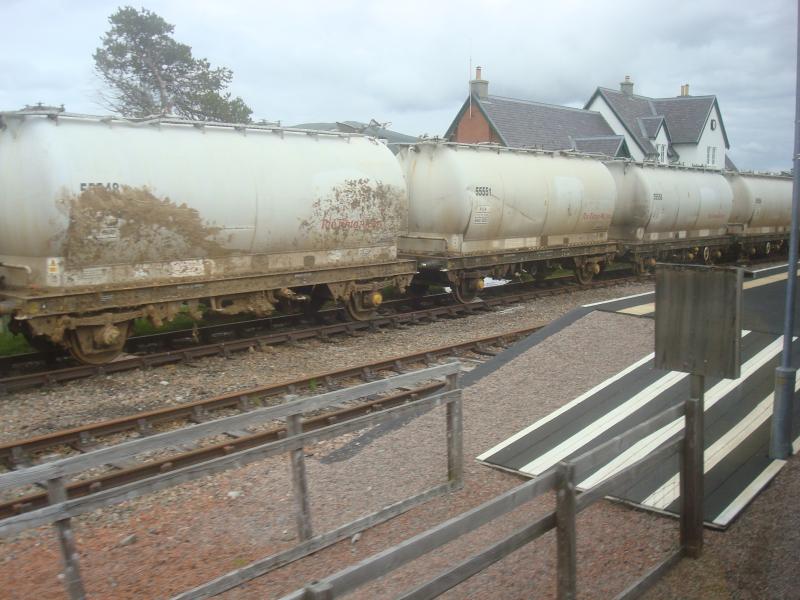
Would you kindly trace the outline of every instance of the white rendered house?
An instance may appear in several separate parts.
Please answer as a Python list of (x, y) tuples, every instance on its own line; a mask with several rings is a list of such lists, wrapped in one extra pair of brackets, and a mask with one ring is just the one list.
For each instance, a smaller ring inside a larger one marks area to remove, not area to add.
[(716, 96), (689, 96), (688, 85), (681, 86), (681, 95), (670, 98), (651, 98), (634, 94), (632, 81), (627, 76), (620, 86), (620, 91), (599, 86), (583, 108), (601, 113), (615, 133), (624, 136), (632, 158), (638, 161), (645, 160), (721, 169), (725, 168), (736, 169), (725, 153), (730, 147)]

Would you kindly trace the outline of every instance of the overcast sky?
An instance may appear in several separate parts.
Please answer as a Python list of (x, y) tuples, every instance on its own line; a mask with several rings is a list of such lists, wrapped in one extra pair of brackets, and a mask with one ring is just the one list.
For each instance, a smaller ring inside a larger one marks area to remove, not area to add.
[[(657, 97), (678, 95), (681, 83), (690, 83), (690, 94), (717, 94), (731, 146), (730, 155), (741, 168), (765, 170), (790, 168), (793, 147), (796, 7), (792, 0), (707, 0), (660, 2), (645, 0), (562, 0), (554, 3), (540, 0), (394, 0), (388, 1), (150, 0), (142, 4), (176, 26), (174, 38), (193, 47), (194, 55), (234, 70), (232, 90), (249, 104), (255, 116), (289, 125), (303, 122), (349, 120), (392, 122), (391, 129), (410, 134), (443, 134), (467, 95), (470, 63), (483, 66), (491, 94), (582, 107), (597, 86), (617, 87), (624, 75), (632, 76), (636, 93)], [(28, 103), (64, 104), (69, 112), (107, 113), (97, 97), (101, 84), (93, 69), (92, 55), (108, 25), (107, 18), (121, 3), (102, 0), (0, 0), (4, 25), (0, 43), (0, 110), (17, 109)]]

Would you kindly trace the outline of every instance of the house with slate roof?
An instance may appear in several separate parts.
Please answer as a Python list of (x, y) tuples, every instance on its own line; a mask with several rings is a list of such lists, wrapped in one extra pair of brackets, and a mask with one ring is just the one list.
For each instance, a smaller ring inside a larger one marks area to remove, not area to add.
[(490, 95), (488, 93), (488, 81), (481, 79), (481, 67), (477, 67), (475, 79), (470, 82), (470, 93), (445, 134), (446, 139), (461, 143), (491, 143), (509, 147), (540, 149), (554, 151), (573, 151), (617, 157), (631, 157), (625, 135), (614, 131), (600, 112)]
[(584, 109), (601, 113), (615, 133), (624, 135), (634, 160), (654, 160), (715, 168), (736, 168), (726, 155), (729, 144), (717, 98), (713, 95), (690, 96), (688, 84), (681, 86), (681, 93), (678, 97), (662, 98), (652, 98), (634, 94), (632, 81), (627, 75), (618, 90), (598, 87), (585, 105)]
[(633, 94), (633, 83), (627, 75), (619, 90), (598, 87), (583, 109), (579, 109), (499, 96), (488, 95), (488, 81), (481, 78), (481, 67), (477, 67), (475, 79), (470, 82), (470, 93), (445, 134), (447, 140), (465, 143), (491, 143), (510, 147), (579, 152), (616, 157), (630, 157), (637, 161), (652, 161), (719, 168), (737, 169), (726, 155), (729, 143), (716, 96), (690, 96), (688, 84), (681, 87), (681, 95), (673, 98), (652, 98)]

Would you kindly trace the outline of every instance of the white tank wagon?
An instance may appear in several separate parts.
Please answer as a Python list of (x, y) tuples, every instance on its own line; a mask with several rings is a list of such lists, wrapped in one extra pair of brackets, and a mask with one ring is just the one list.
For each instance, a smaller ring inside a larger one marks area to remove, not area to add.
[(174, 316), (185, 305), (195, 314), (201, 302), (217, 312), (266, 314), (276, 308), (318, 308), (327, 297), (343, 301), (354, 318), (367, 318), (381, 300), (380, 289), (390, 284), (404, 290), (416, 269), (412, 261), (397, 259), (396, 237), (407, 225), (407, 208), (404, 177), (390, 149), (368, 137), (265, 127), (199, 123), (169, 119), (136, 122), (42, 111), (0, 113), (0, 313), (13, 314), (12, 325), (36, 342), (50, 341), (65, 345), (84, 362), (106, 362), (120, 351), (134, 318), (145, 316), (157, 324)]
[(700, 169), (623, 161), (608, 161), (607, 165), (617, 184), (617, 203), (609, 233), (610, 237), (620, 242), (622, 252), (640, 268), (655, 264), (655, 260), (694, 260), (700, 256), (708, 262), (720, 257), (730, 243), (727, 228), (733, 205), (733, 193), (725, 177), (719, 172)]
[(733, 192), (733, 208), (727, 230), (736, 236), (745, 255), (761, 254), (768, 255), (782, 247), (790, 232), (792, 200), (792, 181), (790, 177), (771, 174), (745, 173), (730, 173), (725, 173)]
[(495, 146), (424, 142), (403, 149), (398, 156), (406, 175), (409, 197), (409, 233), (398, 240), (400, 255), (418, 258), (421, 284), (447, 281), (460, 301), (470, 300), (479, 288), (484, 276), (509, 277), (524, 271), (542, 276), (553, 263), (573, 267), (581, 281), (588, 281), (614, 253), (615, 245), (608, 242), (607, 232), (615, 205), (614, 181), (600, 160), (574, 155), (502, 148)]

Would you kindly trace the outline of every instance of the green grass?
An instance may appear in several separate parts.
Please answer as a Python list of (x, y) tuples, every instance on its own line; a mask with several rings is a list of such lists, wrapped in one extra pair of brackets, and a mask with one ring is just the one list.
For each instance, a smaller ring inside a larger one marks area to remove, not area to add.
[[(134, 326), (133, 335), (142, 335), (186, 329), (192, 329), (194, 322), (187, 314), (179, 314), (175, 319), (159, 328), (154, 327), (147, 319), (136, 319)], [(5, 326), (0, 326), (0, 356), (6, 356), (34, 352), (34, 350), (27, 342), (24, 336), (12, 334)], [(206, 323), (200, 320), (197, 326), (201, 326)]]
[(0, 356), (6, 356), (33, 352), (33, 350), (22, 335), (15, 335), (4, 329), (0, 335)]
[[(160, 333), (185, 329), (190, 329), (194, 326), (195, 322), (191, 317), (186, 314), (180, 313), (171, 321), (158, 328), (152, 325), (148, 319), (137, 319), (134, 323), (133, 335), (147, 335), (155, 333)], [(205, 325), (205, 321), (196, 321), (198, 327)]]

